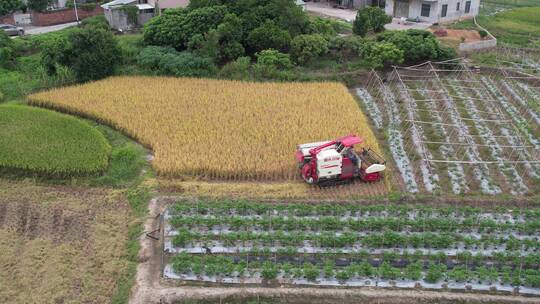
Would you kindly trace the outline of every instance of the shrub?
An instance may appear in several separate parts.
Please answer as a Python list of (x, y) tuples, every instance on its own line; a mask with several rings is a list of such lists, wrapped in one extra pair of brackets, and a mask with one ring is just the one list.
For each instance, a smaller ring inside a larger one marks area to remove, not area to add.
[(14, 43), (12, 39), (3, 31), (0, 31), (0, 68), (9, 66), (15, 58), (15, 54)]
[(404, 52), (396, 47), (394, 44), (385, 42), (379, 43), (376, 42), (371, 44), (368, 51), (365, 55), (365, 59), (372, 68), (377, 69), (393, 65), (401, 64), (404, 59)]
[(328, 42), (322, 35), (316, 34), (310, 35), (301, 35), (297, 36), (292, 40), (291, 47), (291, 54), (299, 64), (304, 64), (308, 62), (315, 58), (325, 54), (328, 52)]
[(187, 44), (192, 36), (199, 34), (203, 35), (211, 29), (215, 29), (222, 21), (227, 11), (226, 6), (213, 6), (209, 7), (204, 7), (191, 10), (181, 8), (168, 10), (161, 15), (153, 18), (145, 25), (143, 31), (144, 41), (146, 44), (175, 47), (178, 50), (183, 50), (187, 48)]
[(318, 277), (320, 273), (318, 268), (313, 265), (314, 264), (309, 263), (305, 263), (303, 269), (304, 276), (310, 281), (315, 281)]
[(271, 49), (267, 49), (269, 50), (264, 50), (256, 54), (257, 60), (257, 65), (261, 65), (274, 67), (280, 69), (287, 69), (292, 67), (292, 63), (288, 54), (280, 53), (279, 51)]
[(69, 61), (66, 65), (71, 67), (74, 71), (79, 81), (85, 81), (103, 78), (112, 74), (116, 65), (120, 59), (120, 51), (116, 40), (111, 32), (100, 28), (89, 27), (76, 31), (70, 33), (69, 38), (71, 46), (71, 57)]
[(278, 274), (278, 270), (275, 264), (271, 262), (267, 261), (263, 264), (262, 268), (262, 272), (261, 273), (263, 278), (267, 280), (271, 280), (276, 278)]
[(224, 78), (240, 80), (245, 80), (249, 78), (249, 69), (251, 60), (250, 57), (240, 57), (234, 61), (226, 64), (220, 71), (220, 76)]
[(46, 10), (48, 5), (50, 2), (50, 0), (28, 0), (27, 3), (27, 7), (32, 10), (41, 12), (42, 11)]
[(488, 36), (488, 32), (484, 30), (478, 30), (478, 32), (481, 38), (483, 39), (487, 37)]
[(150, 46), (143, 49), (137, 57), (137, 61), (140, 66), (147, 69), (163, 75), (185, 76), (200, 77), (208, 77), (214, 75), (218, 71), (211, 59), (200, 57), (187, 51), (183, 52), (178, 52), (170, 47), (164, 47)]
[(319, 34), (324, 36), (331, 37), (335, 36), (337, 34), (336, 30), (333, 25), (332, 20), (327, 18), (315, 17), (310, 23), (310, 32), (313, 34)]
[(441, 50), (443, 49), (433, 34), (427, 31), (419, 30), (409, 30), (405, 31), (388, 31), (377, 36), (377, 41), (382, 41), (391, 43), (404, 52), (404, 61), (406, 62), (413, 63), (428, 60), (435, 60), (439, 59), (439, 56), (446, 55), (452, 55), (449, 50)]
[(279, 51), (286, 52), (289, 50), (291, 39), (289, 32), (278, 27), (275, 23), (271, 21), (267, 21), (259, 27), (250, 32), (247, 38), (247, 43), (250, 49), (253, 53), (269, 49), (274, 49)]
[(0, 3), (0, 16), (3, 16), (8, 14), (18, 9), (23, 7), (23, 3), (19, 0), (2, 0)]
[(86, 27), (81, 29), (77, 29), (69, 32), (67, 36), (58, 36), (46, 42), (46, 46), (42, 53), (42, 62), (50, 74), (55, 74), (57, 65), (70, 67), (75, 74), (78, 81), (86, 81), (99, 79), (111, 75), (120, 59), (120, 50), (116, 40), (110, 31), (94, 27)]
[(100, 16), (95, 16), (83, 19), (81, 22), (81, 26), (84, 27), (88, 27), (101, 28), (105, 30), (109, 30), (109, 25), (106, 19), (103, 15), (98, 15)]
[(3, 102), (4, 100), (4, 93), (3, 95), (2, 91), (0, 91), (0, 102)]
[(391, 22), (392, 20), (391, 16), (386, 15), (384, 11), (380, 7), (375, 7), (367, 6), (357, 12), (356, 20), (353, 23), (353, 32), (357, 35), (364, 37), (370, 29), (377, 33), (384, 31), (384, 25)]

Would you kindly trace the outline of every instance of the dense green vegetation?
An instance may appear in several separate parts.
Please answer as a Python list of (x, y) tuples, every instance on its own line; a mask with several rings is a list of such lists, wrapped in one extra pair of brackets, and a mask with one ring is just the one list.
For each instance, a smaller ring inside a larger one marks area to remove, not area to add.
[(14, 11), (23, 7), (23, 3), (19, 0), (2, 0), (4, 1), (0, 2), (0, 16), (3, 16), (8, 14)]
[[(381, 68), (405, 62), (412, 63), (421, 60), (444, 60), (456, 55), (451, 51), (443, 48), (429, 31), (409, 31), (402, 33), (393, 33), (381, 38), (376, 34), (384, 31), (384, 24), (390, 21), (381, 9), (373, 7), (363, 9), (353, 27), (354, 35), (340, 36), (337, 32), (342, 30), (339, 22), (318, 18), (311, 18), (292, 1), (286, 0), (262, 0), (247, 3), (243, 2), (217, 1), (191, 1), (188, 8), (170, 10), (146, 23), (143, 31), (145, 44), (151, 49), (142, 53), (145, 58), (144, 63), (151, 62), (147, 59), (155, 52), (158, 59), (166, 56), (167, 60), (159, 59), (154, 61), (174, 62), (173, 69), (163, 63), (151, 65), (151, 71), (163, 74), (179, 75), (184, 65), (188, 71), (194, 68), (187, 63), (198, 62), (204, 67), (206, 77), (212, 69), (210, 64), (216, 67), (227, 67), (227, 73), (232, 65), (245, 67), (246, 57), (256, 62), (251, 75), (249, 64), (244, 78), (293, 80), (301, 79), (300, 66), (313, 66), (314, 62), (326, 60), (335, 67), (345, 64), (355, 68)], [(275, 51), (289, 56), (293, 64), (280, 67), (272, 66), (267, 62), (264, 69), (273, 71), (260, 73), (260, 54)], [(165, 51), (156, 52), (155, 46), (173, 48), (179, 52)], [(202, 57), (208, 61), (196, 61), (194, 56)], [(367, 38), (360, 38), (369, 33), (373, 34)], [(414, 52), (416, 56), (406, 56)], [(229, 75), (223, 72), (220, 76)]]
[(0, 110), (0, 158), (0, 170), (10, 172), (36, 173), (41, 175), (61, 177), (94, 174), (100, 173), (106, 170), (111, 148), (102, 134), (85, 123), (75, 118), (46, 110), (16, 105), (1, 105)]

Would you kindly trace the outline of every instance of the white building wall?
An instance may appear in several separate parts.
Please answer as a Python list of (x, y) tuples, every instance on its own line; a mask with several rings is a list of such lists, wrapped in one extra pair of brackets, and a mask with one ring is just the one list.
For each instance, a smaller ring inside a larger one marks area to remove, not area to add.
[[(434, 22), (444, 23), (458, 20), (471, 18), (478, 15), (480, 4), (480, 0), (471, 0), (471, 7), (469, 13), (465, 13), (465, 9), (467, 0), (439, 0), (439, 10), (437, 13), (436, 18)], [(442, 11), (442, 7), (445, 4), (449, 5), (448, 6), (446, 18), (441, 16)], [(458, 11), (457, 9), (457, 3), (461, 3)]]
[[(480, 0), (471, 0), (471, 8), (469, 13), (465, 13), (466, 0), (444, 0), (432, 1), (410, 0), (409, 5), (409, 10), (408, 19), (417, 19), (424, 22), (437, 23), (435, 22), (442, 23), (455, 21), (457, 20), (471, 18), (477, 15), (480, 7)], [(385, 9), (386, 15), (394, 16), (395, 10), (395, 4), (396, 0), (387, 0)], [(431, 6), (429, 17), (421, 16), (421, 10), (422, 4), (430, 4)], [(445, 18), (441, 16), (442, 10), (442, 5), (448, 4), (447, 14)], [(460, 5), (459, 11), (456, 10), (458, 1)]]

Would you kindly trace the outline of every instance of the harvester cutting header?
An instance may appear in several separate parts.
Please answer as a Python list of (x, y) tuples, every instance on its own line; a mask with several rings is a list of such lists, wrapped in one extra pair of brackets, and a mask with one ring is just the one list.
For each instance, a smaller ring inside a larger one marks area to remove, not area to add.
[(303, 178), (308, 184), (318, 184), (335, 183), (341, 181), (351, 180), (358, 177), (362, 180), (368, 182), (378, 181), (381, 177), (381, 172), (385, 170), (386, 166), (386, 161), (379, 155), (370, 149), (363, 149), (359, 152), (354, 150), (354, 145), (359, 144), (364, 140), (356, 135), (350, 135), (335, 140), (310, 143), (298, 145), (295, 155)]

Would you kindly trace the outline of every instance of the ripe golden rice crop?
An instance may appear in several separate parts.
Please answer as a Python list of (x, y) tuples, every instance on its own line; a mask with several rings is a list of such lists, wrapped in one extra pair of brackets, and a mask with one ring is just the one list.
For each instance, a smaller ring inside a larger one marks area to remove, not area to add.
[(336, 83), (259, 83), (203, 79), (151, 77), (115, 77), (91, 83), (37, 93), (29, 97), (30, 103), (93, 118), (123, 131), (154, 150), (153, 165), (158, 174), (170, 176), (192, 175), (209, 179), (226, 179), (243, 180), (250, 179), (273, 180), (291, 179), (298, 175), (294, 155), (296, 144), (333, 139), (350, 134), (357, 134), (364, 138), (365, 145), (379, 151), (376, 140), (356, 102), (343, 85)]

